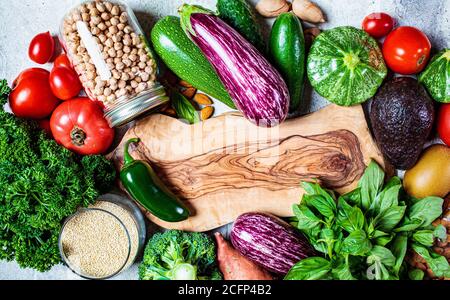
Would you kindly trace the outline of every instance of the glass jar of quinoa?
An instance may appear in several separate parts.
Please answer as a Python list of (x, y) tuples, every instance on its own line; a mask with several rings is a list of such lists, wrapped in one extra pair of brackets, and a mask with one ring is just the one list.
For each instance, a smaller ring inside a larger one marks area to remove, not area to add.
[(71, 10), (65, 15), (60, 28), (60, 39), (89, 97), (103, 106), (105, 116), (112, 127), (120, 126), (132, 120), (145, 112), (156, 109), (169, 100), (163, 87), (157, 80), (158, 67), (152, 52), (134, 13), (126, 4), (113, 0), (95, 0), (84, 2)]
[(142, 252), (144, 247), (146, 235), (146, 228), (144, 218), (138, 206), (132, 201), (120, 195), (111, 193), (102, 196), (93, 204), (86, 208), (81, 208), (74, 214), (66, 219), (62, 226), (59, 238), (59, 248), (62, 259), (66, 266), (76, 274), (87, 279), (107, 279), (119, 274), (131, 266)]

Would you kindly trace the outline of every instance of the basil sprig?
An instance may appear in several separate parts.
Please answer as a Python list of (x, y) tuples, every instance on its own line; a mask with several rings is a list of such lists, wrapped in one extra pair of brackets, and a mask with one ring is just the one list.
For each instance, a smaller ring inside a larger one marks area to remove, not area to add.
[(446, 237), (445, 227), (439, 226), (435, 228), (431, 223), (442, 214), (443, 199), (436, 197), (428, 197), (420, 200), (406, 196), (402, 189), (402, 183), (399, 177), (393, 177), (385, 184), (385, 174), (378, 164), (372, 161), (361, 178), (356, 189), (349, 193), (338, 197), (331, 191), (324, 189), (318, 183), (302, 182), (305, 193), (300, 204), (292, 206), (295, 216), (293, 223), (306, 236), (313, 247), (323, 255), (300, 260), (288, 273), (284, 279), (338, 279), (342, 280), (365, 279), (387, 280), (408, 278), (413, 279), (422, 279), (424, 275), (420, 270), (411, 269), (404, 260), (408, 249), (412, 249), (424, 259), (436, 276), (450, 277), (450, 268), (446, 258), (431, 251), (434, 239)]

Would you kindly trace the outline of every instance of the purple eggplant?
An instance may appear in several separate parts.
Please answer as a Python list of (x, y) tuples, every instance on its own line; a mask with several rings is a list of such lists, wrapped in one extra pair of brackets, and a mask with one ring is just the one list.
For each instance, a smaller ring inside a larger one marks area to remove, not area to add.
[(232, 244), (240, 253), (269, 271), (281, 275), (286, 275), (293, 265), (305, 258), (317, 255), (304, 236), (287, 223), (276, 217), (268, 214), (260, 213), (246, 213), (237, 218), (233, 225), (230, 236)]
[(201, 50), (216, 71), (236, 106), (247, 119), (260, 126), (275, 126), (285, 120), (289, 109), (289, 94), (287, 86), (279, 73), (263, 56), (256, 48), (231, 27), (211, 12), (201, 7), (185, 4), (180, 8), (181, 24), (186, 33)]

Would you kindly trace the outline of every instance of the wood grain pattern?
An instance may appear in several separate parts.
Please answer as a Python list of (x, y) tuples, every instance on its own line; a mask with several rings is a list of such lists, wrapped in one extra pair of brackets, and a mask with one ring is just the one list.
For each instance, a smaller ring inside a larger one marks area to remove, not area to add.
[(118, 148), (111, 155), (119, 168), (122, 162), (123, 150), (123, 142), (132, 137), (140, 137), (142, 141), (138, 147), (133, 147), (131, 153), (135, 158), (149, 161), (162, 180), (181, 198), (192, 211), (193, 216), (184, 222), (174, 223), (164, 222), (147, 213), (148, 217), (157, 224), (167, 228), (175, 228), (193, 231), (203, 231), (215, 228), (230, 222), (244, 212), (255, 211), (269, 212), (281, 216), (290, 216), (292, 203), (298, 203), (303, 192), (299, 185), (301, 181), (318, 180), (322, 185), (343, 193), (349, 191), (355, 187), (365, 168), (372, 158), (384, 167), (384, 161), (369, 132), (361, 106), (346, 108), (331, 105), (319, 111), (304, 117), (286, 121), (277, 128), (263, 128), (255, 126), (238, 114), (228, 114), (193, 125), (187, 125), (175, 119), (162, 115), (154, 115), (140, 121), (127, 132)]

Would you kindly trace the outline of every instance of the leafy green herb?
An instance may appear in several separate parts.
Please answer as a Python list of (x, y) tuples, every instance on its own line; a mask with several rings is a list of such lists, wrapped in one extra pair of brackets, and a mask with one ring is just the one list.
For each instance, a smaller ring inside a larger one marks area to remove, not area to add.
[(171, 98), (173, 107), (179, 117), (186, 120), (191, 124), (192, 124), (196, 123), (200, 121), (200, 118), (198, 113), (192, 103), (185, 97), (181, 94), (177, 92), (173, 92), (172, 96)]
[(423, 271), (419, 269), (413, 269), (409, 271), (408, 274), (409, 279), (414, 280), (423, 280), (424, 276), (425, 275)]
[(314, 257), (308, 258), (302, 260), (293, 267), (284, 278), (286, 280), (314, 280), (321, 279), (325, 276), (331, 271), (332, 267), (331, 262), (323, 258), (319, 257)]
[(73, 214), (80, 205), (85, 206), (91, 203), (102, 193), (107, 191), (112, 186), (115, 175), (114, 166), (102, 156), (89, 156), (81, 157), (58, 145), (54, 140), (49, 140), (35, 122), (20, 119), (2, 109), (7, 100), (9, 89), (5, 80), (0, 82), (0, 260), (16, 260), (21, 267), (33, 268), (39, 271), (47, 271), (54, 265), (60, 263), (60, 256), (58, 248), (58, 238), (62, 220), (69, 215)]
[[(372, 160), (361, 178), (357, 189), (347, 194), (339, 196), (337, 200), (334, 193), (325, 189), (314, 183), (302, 183), (305, 193), (300, 204), (292, 206), (296, 219), (293, 223), (308, 239), (311, 244), (324, 257), (313, 257), (299, 261), (288, 274), (287, 279), (373, 279), (388, 280), (408, 278), (408, 266), (405, 262), (405, 256), (410, 248), (424, 258), (436, 276), (448, 275), (449, 265), (445, 258), (430, 250), (436, 238), (447, 239), (445, 227), (441, 226), (435, 228), (430, 224), (441, 215), (443, 200), (435, 197), (428, 197), (424, 199), (416, 199), (406, 196), (402, 189), (402, 181), (397, 177), (393, 177), (384, 185), (384, 171)], [(423, 278), (419, 271), (412, 271), (409, 275), (415, 278)]]
[(384, 179), (384, 172), (375, 161), (371, 161), (364, 174), (361, 178), (358, 184), (360, 191), (362, 202), (362, 209), (368, 210), (371, 204), (375, 199), (379, 191), (382, 187)]

